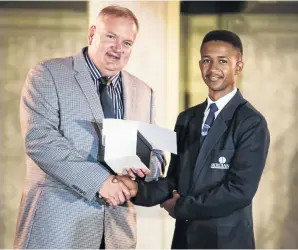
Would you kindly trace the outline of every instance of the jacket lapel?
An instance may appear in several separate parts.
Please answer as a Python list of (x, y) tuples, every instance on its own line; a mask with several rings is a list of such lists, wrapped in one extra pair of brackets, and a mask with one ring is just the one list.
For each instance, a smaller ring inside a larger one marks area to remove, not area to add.
[(135, 112), (135, 105), (134, 105), (136, 102), (136, 84), (131, 78), (126, 71), (121, 71), (122, 77), (123, 96), (124, 110), (124, 117), (123, 119), (127, 120), (131, 120), (133, 115)]
[(194, 170), (197, 157), (199, 153), (200, 147), (201, 128), (204, 116), (204, 112), (207, 106), (207, 100), (201, 105), (199, 105), (195, 112), (193, 117), (190, 119), (189, 124), (189, 132), (190, 130), (188, 137), (188, 145), (190, 149), (189, 156), (189, 165), (192, 169), (192, 171)]
[(246, 102), (238, 90), (235, 95), (224, 108), (217, 117), (202, 145), (201, 146), (199, 153), (196, 160), (195, 167), (193, 174), (193, 183), (192, 188), (194, 188), (196, 181), (200, 174), (202, 170), (206, 160), (212, 150), (228, 127), (226, 122), (232, 119), (237, 108), (241, 104)]
[(80, 86), (88, 102), (95, 119), (96, 122), (100, 129), (101, 129), (102, 120), (104, 116), (102, 108), (98, 94), (94, 83), (90, 73), (88, 69), (88, 67), (84, 57), (83, 53), (83, 51), (73, 57), (75, 74), (74, 76), (76, 80)]

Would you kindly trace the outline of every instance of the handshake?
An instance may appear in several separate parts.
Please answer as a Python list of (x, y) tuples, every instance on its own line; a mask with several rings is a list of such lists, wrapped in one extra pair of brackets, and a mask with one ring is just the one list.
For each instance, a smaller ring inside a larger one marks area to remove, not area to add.
[(146, 170), (134, 169), (134, 171), (130, 170), (132, 169), (127, 169), (127, 175), (117, 174), (119, 175), (113, 176), (113, 175), (108, 177), (103, 184), (100, 190), (99, 191), (99, 195), (105, 200), (107, 204), (115, 207), (122, 204), (127, 201), (136, 196), (138, 190), (138, 186), (137, 182), (134, 181), (135, 175), (135, 174), (140, 177), (142, 178), (146, 175), (150, 173), (150, 169)]
[[(99, 192), (100, 196), (105, 199), (106, 203), (111, 206), (115, 207), (129, 200), (137, 195), (138, 189), (138, 183), (133, 180), (136, 177), (135, 174), (139, 177), (143, 178), (146, 175), (150, 173), (150, 169), (145, 171), (138, 169), (130, 170), (132, 169), (127, 169), (127, 175), (118, 174), (117, 176), (110, 176), (104, 183)], [(181, 196), (174, 190), (171, 198), (163, 202), (160, 206), (168, 212), (171, 217), (175, 218), (174, 211), (175, 206), (177, 201)]]

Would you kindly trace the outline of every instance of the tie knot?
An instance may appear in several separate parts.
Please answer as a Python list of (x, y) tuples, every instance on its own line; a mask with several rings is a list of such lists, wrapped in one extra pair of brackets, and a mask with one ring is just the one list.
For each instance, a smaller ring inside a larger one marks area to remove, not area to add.
[(106, 76), (102, 76), (100, 79), (102, 83), (102, 84), (107, 85), (109, 85), (111, 82), (111, 77)]
[(210, 104), (210, 108), (209, 106), (210, 112), (214, 113), (219, 110), (218, 109), (218, 108), (216, 104), (215, 103), (211, 103), (213, 104)]

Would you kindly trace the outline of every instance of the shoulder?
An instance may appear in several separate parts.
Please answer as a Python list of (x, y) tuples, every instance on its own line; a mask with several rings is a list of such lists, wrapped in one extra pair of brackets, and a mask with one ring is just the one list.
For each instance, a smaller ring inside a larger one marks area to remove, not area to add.
[(236, 122), (238, 125), (239, 131), (246, 131), (260, 129), (260, 128), (267, 133), (269, 133), (268, 129), (268, 125), (266, 120), (264, 116), (261, 113), (261, 112), (256, 109), (252, 104), (247, 101), (246, 103), (240, 106), (238, 111), (235, 116)]
[(71, 56), (69, 57), (59, 58), (55, 58), (44, 60), (38, 63), (35, 67), (44, 68), (51, 72), (51, 73), (56, 72), (61, 72), (67, 70), (72, 70), (73, 66), (73, 57)]
[(202, 103), (197, 105), (190, 107), (183, 111), (179, 113), (178, 117), (177, 118), (177, 123), (186, 123), (194, 116), (199, 112), (201, 111), (204, 112), (205, 108), (205, 102)]
[(142, 80), (128, 72), (124, 70), (122, 71), (121, 72), (125, 78), (126, 78), (131, 82), (136, 83), (137, 88), (148, 91), (153, 91), (153, 89), (146, 83)]
[(33, 85), (37, 87), (40, 86), (48, 86), (52, 85), (55, 80), (55, 79), (63, 77), (68, 72), (70, 72), (72, 63), (72, 57), (69, 57), (65, 58), (56, 58), (45, 60), (38, 62), (35, 66), (30, 69), (28, 73), (26, 79), (26, 83), (28, 83), (24, 86), (29, 86)]
[(40, 77), (50, 75), (64, 74), (69, 70), (73, 70), (73, 58), (74, 57), (70, 56), (69, 57), (53, 58), (40, 61), (33, 67), (29, 70), (28, 75), (31, 76), (38, 76)]

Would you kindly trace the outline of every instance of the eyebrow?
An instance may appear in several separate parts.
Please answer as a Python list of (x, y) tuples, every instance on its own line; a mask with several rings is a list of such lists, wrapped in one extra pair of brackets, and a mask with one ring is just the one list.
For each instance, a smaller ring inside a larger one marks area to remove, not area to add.
[[(226, 59), (229, 57), (227, 56), (217, 56), (217, 58)], [(210, 56), (206, 55), (202, 57), (206, 58), (204, 57), (211, 58)]]
[[(120, 37), (118, 35), (112, 32), (109, 32), (108, 30), (107, 34), (113, 34), (115, 36)], [(133, 41), (129, 39), (125, 39), (124, 41), (126, 42), (130, 42), (133, 43)]]

